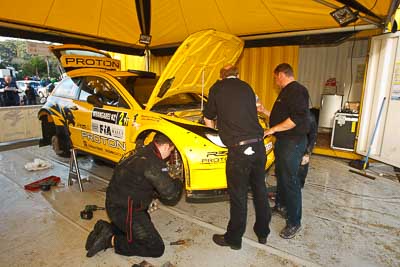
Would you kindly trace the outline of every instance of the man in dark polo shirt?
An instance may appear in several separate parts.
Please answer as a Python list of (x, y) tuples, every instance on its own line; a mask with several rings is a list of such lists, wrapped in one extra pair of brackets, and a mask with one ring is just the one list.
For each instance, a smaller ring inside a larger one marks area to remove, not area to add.
[(238, 79), (238, 69), (230, 64), (221, 69), (220, 75), (222, 80), (218, 81), (211, 87), (207, 104), (203, 112), (207, 126), (214, 127), (216, 119), (221, 140), (228, 147), (228, 155), (226, 165), (226, 172), (228, 188), (228, 192), (230, 199), (230, 218), (226, 233), (222, 235), (215, 234), (212, 239), (217, 245), (226, 246), (237, 250), (241, 248), (242, 238), (246, 228), (247, 212), (247, 196), (249, 184), (251, 186), (256, 216), (256, 221), (253, 228), (258, 238), (259, 243), (265, 244), (270, 231), (269, 226), (271, 213), (267, 197), (265, 181), (265, 173), (266, 153), (263, 141), (263, 130), (258, 121), (256, 105), (256, 97), (251, 87), (245, 82)]
[(270, 116), (270, 129), (265, 132), (264, 136), (274, 134), (276, 138), (274, 150), (275, 156), (275, 171), (277, 179), (277, 186), (276, 205), (273, 209), (278, 209), (281, 207), (287, 207), (287, 213), (286, 226), (280, 233), (281, 237), (287, 239), (293, 238), (297, 234), (301, 227), (302, 207), (301, 184), (298, 174), (299, 167), (306, 148), (307, 136), (310, 127), (308, 103), (309, 103), (309, 97), (307, 89), (296, 81), (295, 81), (292, 67), (286, 63), (282, 63), (275, 68), (274, 73), (275, 81), (281, 91), (273, 106)]

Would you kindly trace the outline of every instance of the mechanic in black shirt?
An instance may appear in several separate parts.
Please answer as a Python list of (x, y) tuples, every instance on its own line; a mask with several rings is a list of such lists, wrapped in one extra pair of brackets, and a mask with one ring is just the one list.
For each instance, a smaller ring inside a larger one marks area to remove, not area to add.
[(86, 242), (87, 257), (92, 257), (98, 252), (114, 246), (115, 253), (128, 256), (159, 257), (163, 255), (165, 247), (162, 239), (152, 222), (148, 210), (149, 206), (156, 194), (163, 204), (170, 205), (176, 205), (180, 199), (183, 189), (183, 183), (178, 179), (174, 179), (169, 176), (167, 166), (164, 160), (169, 157), (174, 148), (173, 143), (164, 135), (157, 133), (152, 143), (145, 147), (140, 149), (133, 155), (120, 162), (115, 168), (114, 172), (106, 192), (106, 210), (108, 215), (111, 220), (111, 224), (103, 220), (99, 220), (94, 227), (94, 229), (89, 235)]
[(263, 130), (258, 121), (256, 105), (256, 97), (251, 87), (245, 82), (238, 79), (238, 69), (230, 64), (221, 69), (221, 75), (222, 80), (218, 81), (211, 87), (207, 103), (203, 112), (207, 126), (214, 127), (217, 119), (219, 132), (222, 142), (228, 147), (228, 153), (226, 165), (226, 173), (228, 189), (230, 200), (230, 218), (226, 233), (222, 235), (217, 234), (213, 235), (213, 240), (217, 245), (226, 246), (237, 250), (241, 248), (242, 238), (246, 228), (247, 212), (247, 196), (249, 184), (251, 186), (256, 216), (256, 221), (253, 228), (258, 238), (259, 243), (265, 244), (270, 231), (269, 226), (271, 213), (267, 197), (265, 181), (265, 173), (266, 153), (263, 141)]
[(310, 126), (308, 102), (309, 104), (309, 97), (307, 89), (295, 80), (292, 67), (286, 63), (282, 63), (275, 68), (274, 73), (275, 83), (282, 89), (273, 106), (270, 116), (270, 124), (271, 128), (265, 131), (264, 136), (274, 134), (276, 138), (274, 150), (275, 156), (275, 171), (277, 179), (277, 192), (275, 201), (277, 205), (272, 209), (279, 209), (281, 205), (287, 208), (287, 213), (286, 226), (280, 233), (281, 237), (287, 239), (292, 238), (297, 234), (301, 227), (302, 207), (301, 184), (298, 174), (299, 167), (306, 148), (307, 136)]

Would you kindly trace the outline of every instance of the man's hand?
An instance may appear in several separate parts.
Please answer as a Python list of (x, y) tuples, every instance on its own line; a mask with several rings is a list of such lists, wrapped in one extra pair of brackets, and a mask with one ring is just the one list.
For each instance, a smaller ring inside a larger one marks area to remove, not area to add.
[(270, 115), (270, 111), (269, 111), (266, 109), (265, 108), (262, 104), (263, 103), (258, 102), (256, 103), (257, 111), (260, 113), (264, 114), (269, 117)]
[(207, 119), (209, 118), (204, 117), (205, 124), (206, 126), (211, 128), (215, 128), (215, 121), (213, 120)]
[(265, 131), (264, 132), (264, 136), (262, 137), (266, 138), (265, 137), (273, 134), (276, 132), (272, 129), (274, 128), (271, 128)]
[(305, 165), (308, 164), (310, 159), (310, 155), (309, 154), (305, 154), (302, 158), (301, 165)]
[(269, 135), (271, 135), (277, 132), (280, 132), (289, 130), (295, 127), (296, 125), (291, 119), (290, 117), (288, 118), (282, 122), (276, 125), (264, 132), (264, 138)]

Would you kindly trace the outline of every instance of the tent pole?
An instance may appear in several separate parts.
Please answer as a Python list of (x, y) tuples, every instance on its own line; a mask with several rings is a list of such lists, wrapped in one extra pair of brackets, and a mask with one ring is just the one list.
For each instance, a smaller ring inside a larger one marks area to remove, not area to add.
[(378, 27), (379, 26), (369, 24), (371, 25), (369, 25), (349, 26), (350, 27), (333, 28), (325, 29), (314, 30), (300, 31), (289, 32), (270, 34), (255, 35), (249, 36), (239, 36), (241, 39), (246, 40), (271, 39), (269, 38), (288, 37), (298, 36), (309, 35), (315, 35), (327, 33), (346, 32), (350, 32), (377, 29)]
[(148, 71), (149, 73), (150, 69), (150, 58), (151, 52), (149, 48), (147, 47), (149, 46), (146, 46), (145, 51), (145, 67), (146, 71)]

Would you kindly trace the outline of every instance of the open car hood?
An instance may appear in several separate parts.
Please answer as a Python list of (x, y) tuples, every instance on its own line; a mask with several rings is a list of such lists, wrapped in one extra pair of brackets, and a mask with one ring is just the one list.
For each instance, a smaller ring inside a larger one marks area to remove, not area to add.
[(120, 61), (111, 58), (111, 56), (107, 53), (91, 47), (80, 45), (67, 44), (65, 45), (61, 45), (49, 46), (50, 51), (56, 56), (64, 70), (68, 71), (81, 68), (98, 68), (112, 70), (120, 70)]
[(241, 39), (233, 35), (212, 30), (205, 30), (190, 35), (179, 47), (167, 65), (160, 77), (146, 105), (146, 110), (150, 110), (155, 104), (164, 99), (177, 94), (184, 93), (194, 93), (208, 95), (209, 88), (219, 79), (219, 72), (222, 67), (227, 64), (235, 64), (242, 52), (244, 43)]

